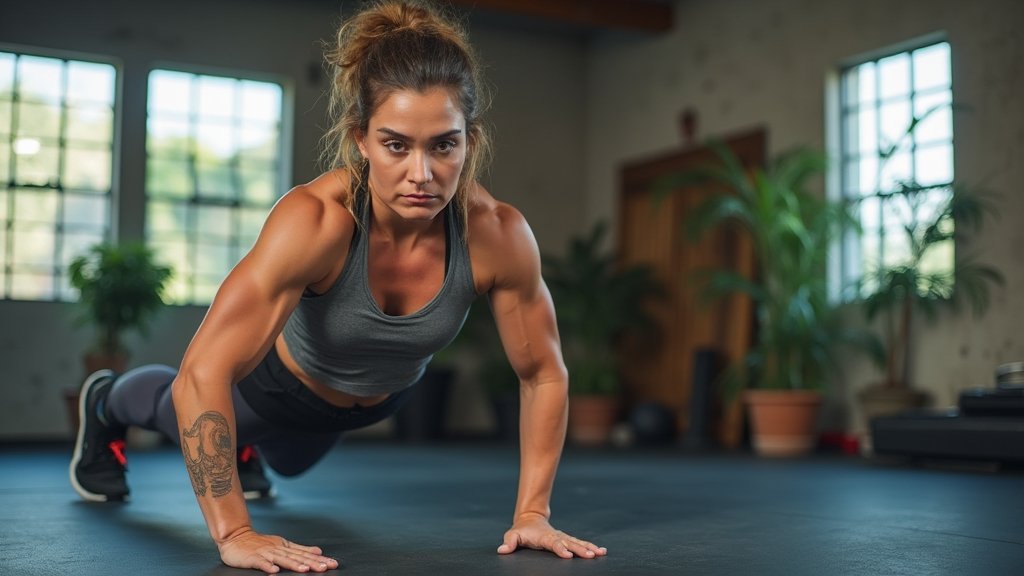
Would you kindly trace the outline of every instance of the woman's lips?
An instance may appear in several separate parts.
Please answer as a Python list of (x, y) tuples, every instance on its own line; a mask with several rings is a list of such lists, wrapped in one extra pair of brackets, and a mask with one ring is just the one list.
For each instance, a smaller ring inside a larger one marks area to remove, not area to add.
[(402, 197), (414, 203), (428, 203), (434, 201), (437, 197), (433, 195), (427, 194), (407, 194)]

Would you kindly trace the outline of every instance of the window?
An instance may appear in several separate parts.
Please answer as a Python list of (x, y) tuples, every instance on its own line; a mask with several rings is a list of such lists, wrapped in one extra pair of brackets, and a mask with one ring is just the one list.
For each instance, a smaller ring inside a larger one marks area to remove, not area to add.
[(168, 291), (169, 298), (178, 303), (209, 304), (225, 275), (253, 245), (265, 218), (283, 187), (281, 129), (283, 110), (282, 86), (274, 83), (156, 69), (149, 76), (146, 178), (146, 240), (164, 262), (172, 266), (176, 272)]
[[(848, 287), (865, 273), (905, 261), (912, 251), (906, 227), (934, 219), (943, 203), (948, 199), (953, 178), (953, 145), (950, 47), (947, 42), (940, 42), (860, 63), (842, 70), (840, 80), (840, 107), (841, 193), (844, 199), (856, 200), (863, 233), (858, 236), (850, 235), (841, 248), (841, 284)], [(932, 272), (950, 272), (953, 266), (953, 244), (951, 240), (928, 251), (921, 266)], [(922, 192), (912, 195), (886, 195), (907, 186), (921, 188)]]
[(66, 269), (71, 260), (93, 244), (108, 238), (111, 214), (115, 117), (116, 69), (111, 64), (41, 56), (15, 52), (0, 52), (0, 298), (26, 300), (75, 300), (77, 295), (68, 282)]

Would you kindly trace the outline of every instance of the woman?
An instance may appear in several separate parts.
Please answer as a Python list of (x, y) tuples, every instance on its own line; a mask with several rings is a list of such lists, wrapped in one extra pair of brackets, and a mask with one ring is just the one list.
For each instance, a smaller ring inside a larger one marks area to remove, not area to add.
[(328, 58), (336, 70), (331, 108), (335, 123), (326, 136), (334, 168), (310, 183), (293, 188), (274, 206), (254, 247), (227, 276), (177, 370), (150, 365), (116, 377), (108, 371), (93, 374), (83, 386), (81, 426), (71, 466), (71, 483), (86, 500), (126, 499), (122, 437), (128, 424), (157, 429), (180, 442), (199, 505), (223, 561), (230, 566), (263, 570), (325, 571), (339, 565), (319, 549), (254, 531), (243, 496), (266, 495), (271, 488), (251, 458), (253, 444), (269, 466), (285, 476), (301, 473), (316, 463), (345, 431), (375, 423), (396, 410), (433, 355), (456, 336), (476, 295), (487, 294), (509, 360), (522, 382), (521, 471), (513, 522), (497, 552), (510, 553), (520, 547), (547, 549), (562, 557), (598, 557), (607, 551), (551, 527), (549, 501), (565, 433), (567, 382), (551, 299), (541, 277), (538, 248), (521, 213), (496, 200), (475, 181), (489, 148), (481, 117), (484, 106), (477, 63), (463, 33), (424, 5), (395, 1), (370, 7), (345, 23)]

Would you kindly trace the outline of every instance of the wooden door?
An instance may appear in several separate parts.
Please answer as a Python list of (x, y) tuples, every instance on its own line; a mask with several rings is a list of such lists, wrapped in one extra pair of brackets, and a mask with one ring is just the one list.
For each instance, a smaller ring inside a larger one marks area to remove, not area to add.
[[(676, 413), (680, 431), (688, 428), (695, 352), (703, 348), (713, 348), (724, 362), (738, 361), (749, 351), (753, 332), (754, 311), (750, 299), (736, 295), (710, 302), (700, 294), (698, 276), (707, 269), (729, 267), (751, 277), (755, 272), (753, 248), (747, 235), (738, 229), (720, 228), (707, 234), (698, 242), (692, 242), (683, 226), (688, 213), (708, 194), (723, 193), (713, 185), (691, 186), (677, 190), (659, 202), (655, 201), (655, 186), (666, 178), (716, 160), (716, 156), (709, 148), (696, 148), (624, 165), (621, 175), (619, 253), (624, 264), (648, 264), (666, 288), (666, 298), (651, 306), (657, 321), (657, 338), (653, 341), (626, 346), (624, 377), (628, 398), (632, 403), (651, 400), (669, 407)], [(742, 412), (738, 399), (721, 395), (713, 419), (715, 437), (722, 446), (738, 446), (742, 437)], [(765, 162), (765, 132), (759, 130), (724, 140), (746, 167), (763, 166)]]

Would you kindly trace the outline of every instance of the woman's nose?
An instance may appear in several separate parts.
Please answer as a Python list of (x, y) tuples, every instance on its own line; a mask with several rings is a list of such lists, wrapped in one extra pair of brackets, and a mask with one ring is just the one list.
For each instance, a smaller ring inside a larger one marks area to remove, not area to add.
[(426, 184), (432, 180), (432, 172), (430, 166), (430, 159), (428, 154), (417, 152), (412, 153), (412, 165), (410, 168), (409, 180), (419, 186)]

